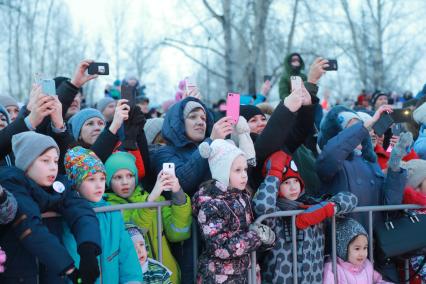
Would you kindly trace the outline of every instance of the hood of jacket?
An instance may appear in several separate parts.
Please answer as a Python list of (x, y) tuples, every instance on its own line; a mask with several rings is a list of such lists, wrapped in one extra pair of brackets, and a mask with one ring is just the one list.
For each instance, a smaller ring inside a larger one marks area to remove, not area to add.
[(210, 136), (214, 121), (213, 115), (204, 103), (197, 99), (192, 97), (188, 97), (183, 100), (173, 105), (168, 111), (166, 115), (162, 129), (162, 135), (169, 145), (180, 148), (188, 145), (189, 144), (194, 144), (186, 135), (185, 128), (185, 124), (183, 112), (186, 105), (189, 101), (194, 101), (200, 103), (204, 108), (206, 112), (206, 137)]
[[(302, 72), (303, 72), (305, 68), (305, 64), (300, 54), (298, 53), (290, 53), (292, 54), (288, 54), (284, 59), (284, 68), (286, 73), (292, 75), (297, 75)], [(297, 71), (292, 68), (291, 63), (291, 58), (295, 55), (297, 55), (300, 59), (300, 61), (301, 65), (299, 70)]]

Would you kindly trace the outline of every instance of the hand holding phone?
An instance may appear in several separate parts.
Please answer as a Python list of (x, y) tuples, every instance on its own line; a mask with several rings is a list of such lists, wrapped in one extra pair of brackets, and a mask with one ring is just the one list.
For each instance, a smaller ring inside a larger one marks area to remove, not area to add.
[(302, 80), (300, 76), (292, 76), (290, 77), (291, 83), (291, 88), (292, 92), (301, 90), (302, 88)]
[(88, 69), (88, 74), (91, 75), (109, 75), (109, 64), (107, 63), (95, 62), (93, 62), (89, 64)]
[(237, 124), (239, 119), (240, 113), (239, 114), (240, 108), (240, 94), (236, 93), (228, 93), (227, 97), (226, 108), (226, 116), (232, 118), (232, 122), (235, 126)]
[(327, 61), (328, 67), (325, 67), (324, 70), (327, 71), (336, 71), (338, 70), (338, 66), (337, 61), (336, 59), (328, 59)]

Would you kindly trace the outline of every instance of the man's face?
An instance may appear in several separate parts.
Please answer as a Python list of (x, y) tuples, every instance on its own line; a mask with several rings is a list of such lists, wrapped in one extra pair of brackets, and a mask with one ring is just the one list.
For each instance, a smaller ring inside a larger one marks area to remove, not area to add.
[(378, 109), (380, 106), (388, 104), (388, 97), (386, 96), (380, 96), (377, 100), (375, 104), (375, 109)]
[(300, 67), (301, 65), (300, 59), (299, 56), (295, 55), (294, 54), (291, 58), (291, 66), (294, 67)]
[(81, 105), (82, 97), (81, 93), (77, 93), (77, 94), (74, 99), (71, 105), (68, 109), (66, 113), (65, 118), (68, 119), (72, 117), (74, 115), (79, 111), (80, 111)]
[(144, 102), (138, 104), (138, 105), (143, 113), (145, 114), (149, 113), (149, 102), (145, 101), (142, 101)]

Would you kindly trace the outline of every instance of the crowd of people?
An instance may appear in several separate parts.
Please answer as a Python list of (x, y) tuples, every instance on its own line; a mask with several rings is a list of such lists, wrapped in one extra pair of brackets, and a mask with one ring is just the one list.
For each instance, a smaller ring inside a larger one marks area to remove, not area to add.
[[(377, 256), (373, 264), (369, 259), (368, 215), (350, 212), (358, 206), (411, 204), (426, 205), (426, 87), (415, 98), (409, 92), (400, 97), (386, 92), (362, 93), (355, 104), (335, 105), (318, 98), (319, 80), (327, 72), (328, 60), (317, 57), (305, 75), (305, 64), (300, 54), (292, 53), (285, 58), (284, 72), (279, 83), (280, 102), (275, 107), (267, 100), (271, 82), (267, 79), (260, 94), (242, 96), (238, 122), (226, 115), (226, 96), (210, 108), (202, 99), (202, 86), (188, 85), (188, 80), (179, 81), (177, 94), (158, 108), (150, 108), (145, 89), (136, 77), (129, 76), (105, 88), (105, 96), (93, 106), (86, 105), (83, 91), (85, 83), (98, 77), (86, 74), (92, 60), (84, 60), (78, 65), (72, 78), (55, 77), (56, 95), (46, 95), (40, 84), (34, 84), (27, 99), (21, 104), (9, 96), (0, 96), (0, 283), (248, 283), (248, 272), (255, 264), (258, 283), (292, 283), (296, 276), (298, 283), (334, 283), (329, 241), (329, 218), (336, 216), (337, 277), (340, 283), (402, 283), (401, 264), (395, 259), (381, 259)], [(390, 113), (402, 104), (413, 111), (413, 120), (398, 125), (398, 134), (390, 127), (384, 135), (378, 135), (373, 128), (383, 114)], [(160, 217), (156, 208), (127, 209), (119, 211), (92, 210), (110, 205), (171, 201), (162, 207)], [(411, 283), (426, 283), (426, 269), (423, 255), (410, 257)], [(290, 217), (270, 218), (262, 223), (253, 222), (258, 216), (286, 210), (303, 210), (295, 217), (296, 233)], [(130, 86), (137, 90), (134, 104), (120, 96), (122, 86)], [(292, 234), (297, 238), (297, 275), (293, 275)], [(292, 88), (290, 76), (298, 76), (303, 80), (300, 88)], [(374, 214), (374, 224), (384, 223), (384, 214)], [(250, 254), (257, 251), (257, 263), (251, 263)], [(164, 164), (173, 164), (174, 171), (165, 171)], [(161, 244), (162, 258), (157, 253)], [(162, 231), (157, 231), (160, 220)]]

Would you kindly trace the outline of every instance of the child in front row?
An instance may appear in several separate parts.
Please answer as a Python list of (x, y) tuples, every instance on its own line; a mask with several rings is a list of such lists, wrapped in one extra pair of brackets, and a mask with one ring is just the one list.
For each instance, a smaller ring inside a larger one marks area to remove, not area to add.
[[(298, 273), (298, 283), (311, 283), (322, 284), (325, 235), (323, 221), (327, 218), (350, 211), (357, 206), (357, 197), (349, 192), (341, 192), (327, 200), (317, 200), (304, 193), (304, 184), (297, 167), (291, 156), (283, 151), (277, 151), (271, 155), (265, 163), (264, 168), (265, 179), (253, 198), (254, 210), (258, 216), (278, 211), (295, 210), (306, 210), (296, 216)], [(274, 247), (266, 254), (262, 268), (262, 280), (266, 283), (292, 283), (293, 279), (292, 244), (292, 222), (290, 216), (280, 218), (270, 218), (265, 221), (274, 231), (277, 237)]]
[[(135, 284), (143, 282), (143, 278), (137, 255), (130, 238), (126, 230), (120, 211), (114, 211), (112, 212), (101, 212), (96, 214), (99, 224), (101, 235), (101, 246), (102, 252), (100, 256), (100, 275), (96, 282), (105, 284), (130, 283)], [(65, 156), (65, 168), (69, 179), (72, 183), (73, 188), (84, 198), (86, 199), (93, 208), (106, 206), (110, 205), (103, 198), (105, 187), (106, 174), (104, 166), (98, 157), (90, 150), (79, 146), (69, 150)], [(76, 243), (69, 227), (65, 227), (63, 239), (64, 244), (73, 258), (77, 266), (81, 271), (81, 263), (80, 258), (77, 253)]]
[[(383, 280), (381, 275), (376, 271), (374, 269), (372, 264), (367, 257), (368, 255), (368, 237), (367, 233), (362, 225), (353, 219), (349, 218), (339, 218), (336, 222), (336, 245), (337, 261), (336, 265), (338, 281), (338, 284), (354, 284), (358, 283), (369, 284), (382, 284), (391, 283)], [(334, 284), (334, 276), (331, 262), (326, 262), (324, 269), (324, 284)]]

